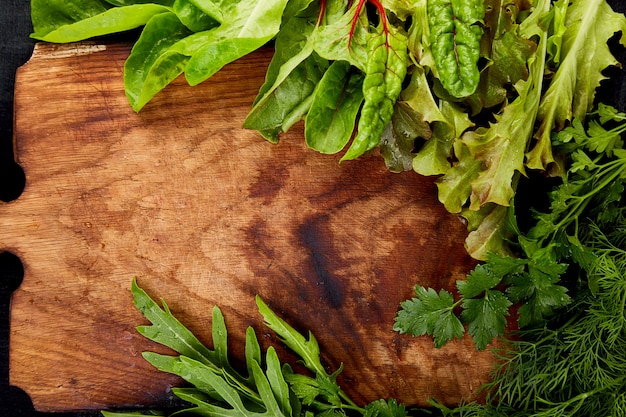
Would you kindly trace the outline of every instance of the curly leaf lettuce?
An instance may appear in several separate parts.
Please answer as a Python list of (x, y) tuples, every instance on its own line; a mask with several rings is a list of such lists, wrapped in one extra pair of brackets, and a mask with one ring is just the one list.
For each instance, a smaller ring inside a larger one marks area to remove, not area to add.
[(554, 161), (550, 144), (550, 135), (553, 129), (559, 130), (574, 118), (583, 118), (591, 110), (596, 90), (602, 80), (606, 78), (602, 73), (605, 68), (619, 64), (610, 52), (607, 41), (614, 33), (622, 31), (621, 43), (626, 46), (626, 17), (613, 11), (604, 0), (576, 0), (569, 5), (564, 19), (555, 30), (563, 35), (558, 44), (560, 64), (542, 99), (537, 118), (541, 123), (536, 133), (537, 143), (527, 155), (527, 166), (536, 169), (546, 169), (548, 165)]

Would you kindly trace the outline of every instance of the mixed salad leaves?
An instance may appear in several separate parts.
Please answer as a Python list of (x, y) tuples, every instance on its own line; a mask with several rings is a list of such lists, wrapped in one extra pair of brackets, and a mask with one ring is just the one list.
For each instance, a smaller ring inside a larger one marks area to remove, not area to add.
[[(414, 299), (403, 301), (393, 327), (400, 333), (432, 336), (436, 348), (469, 332), (479, 350), (489, 347), (496, 337), (503, 346), (485, 404), (468, 404), (452, 410), (434, 401), (432, 406), (444, 415), (569, 416), (626, 416), (626, 237), (623, 194), (626, 177), (626, 153), (621, 135), (626, 129), (626, 114), (596, 99), (596, 91), (610, 67), (619, 66), (607, 42), (626, 47), (626, 16), (615, 12), (605, 0), (219, 0), (31, 0), (34, 37), (45, 42), (71, 42), (137, 28), (140, 33), (125, 65), (124, 82), (130, 104), (137, 112), (174, 79), (183, 74), (192, 86), (208, 79), (228, 63), (270, 43), (275, 51), (264, 82), (243, 125), (274, 143), (297, 122), (304, 122), (304, 140), (313, 151), (341, 154), (342, 163), (376, 151), (392, 172), (412, 170), (421, 175), (437, 176), (438, 198), (449, 212), (463, 217), (468, 225), (467, 252), (480, 263), (451, 291), (416, 286)], [(268, 352), (266, 376), (258, 368), (261, 358), (254, 347), (247, 377), (227, 379), (243, 392), (256, 387), (255, 410), (241, 408), (236, 396), (212, 375), (187, 398), (201, 415), (280, 415), (345, 415), (355, 411), (365, 415), (406, 416), (406, 409), (391, 400), (363, 410), (334, 388), (334, 377), (308, 367), (322, 379), (304, 384)], [(152, 359), (161, 370), (200, 369), (204, 359), (178, 351), (189, 359)], [(208, 372), (220, 376), (232, 372), (221, 352)], [(538, 194), (529, 208), (520, 190), (549, 188), (544, 201)], [(507, 342), (507, 325), (514, 317), (520, 330)], [(204, 403), (226, 401), (234, 408), (226, 413)], [(299, 354), (302, 346), (294, 346), (291, 330), (282, 339)], [(321, 398), (330, 402), (329, 408), (308, 408)], [(266, 400), (272, 402), (263, 412), (257, 406)], [(295, 409), (290, 402), (294, 395), (301, 400)]]

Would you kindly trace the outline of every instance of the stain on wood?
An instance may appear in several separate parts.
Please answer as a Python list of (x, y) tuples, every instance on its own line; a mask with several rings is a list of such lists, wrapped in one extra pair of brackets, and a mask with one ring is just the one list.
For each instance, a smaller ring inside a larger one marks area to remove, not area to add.
[[(169, 401), (169, 388), (181, 381), (152, 369), (139, 354), (145, 350), (167, 351), (141, 338), (133, 328), (146, 322), (131, 305), (130, 284), (133, 277), (153, 296), (164, 298), (176, 315), (210, 345), (210, 311), (216, 303), (225, 311), (234, 361), (242, 359), (245, 327), (256, 327), (264, 345), (280, 344), (263, 325), (253, 299), (259, 293), (277, 313), (301, 331), (312, 331), (320, 343), (328, 368), (333, 371), (343, 362), (345, 369), (340, 379), (348, 393), (362, 403), (382, 397), (394, 397), (408, 404), (424, 404), (431, 396), (452, 404), (475, 391), (488, 377), (491, 353), (477, 352), (467, 338), (435, 351), (431, 339), (404, 337), (391, 330), (400, 301), (412, 296), (415, 283), (448, 289), (474, 265), (463, 249), (464, 226), (438, 204), (433, 180), (413, 173), (391, 174), (377, 155), (339, 164), (339, 156), (320, 155), (306, 148), (301, 124), (283, 136), (279, 144), (271, 144), (241, 126), (263, 79), (272, 52), (266, 49), (227, 66), (209, 81), (192, 88), (179, 78), (137, 114), (132, 111), (123, 93), (122, 68), (130, 46), (115, 44), (82, 44), (67, 46), (38, 45), (32, 59), (17, 73), (15, 97), (15, 137), (17, 160), (26, 173), (26, 188), (18, 200), (0, 205), (0, 249), (17, 254), (24, 264), (25, 278), (12, 300), (10, 347), (10, 382), (28, 392), (38, 410), (57, 411), (163, 405)], [(280, 348), (286, 361), (294, 358)]]

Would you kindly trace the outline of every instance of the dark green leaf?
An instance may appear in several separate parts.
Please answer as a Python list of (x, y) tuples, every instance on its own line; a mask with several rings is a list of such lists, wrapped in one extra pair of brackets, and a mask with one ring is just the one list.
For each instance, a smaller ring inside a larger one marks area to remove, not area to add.
[(316, 88), (312, 102), (305, 120), (305, 139), (308, 146), (321, 153), (330, 154), (336, 153), (343, 149), (348, 142), (355, 128), (357, 114), (363, 99), (362, 90), (363, 78), (361, 74), (351, 72), (351, 65), (345, 61), (335, 61), (326, 71)]
[(509, 308), (513, 303), (498, 290), (487, 290), (481, 298), (466, 299), (463, 303), (463, 308), (462, 317), (468, 324), (468, 332), (472, 337), (477, 349), (482, 351), (496, 337), (503, 334), (506, 327), (507, 322), (506, 318), (509, 314)]

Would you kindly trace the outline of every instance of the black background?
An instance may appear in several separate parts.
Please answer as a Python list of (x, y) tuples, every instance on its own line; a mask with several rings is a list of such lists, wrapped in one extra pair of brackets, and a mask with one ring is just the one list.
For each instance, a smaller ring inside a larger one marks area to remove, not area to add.
[[(0, 5), (0, 201), (10, 201), (18, 198), (24, 185), (24, 174), (14, 162), (12, 144), (13, 124), (13, 92), (16, 69), (27, 61), (31, 54), (35, 42), (28, 37), (31, 31), (29, 0), (1, 0)], [(54, 417), (92, 417), (102, 415), (97, 412), (61, 413), (43, 413), (34, 411), (29, 397), (18, 388), (9, 386), (8, 357), (10, 296), (12, 292), (20, 285), (23, 273), (19, 259), (8, 252), (0, 253), (0, 416), (5, 417), (21, 416)], [(598, 94), (599, 99), (617, 106), (623, 112), (626, 107), (626, 83), (623, 83), (622, 69), (613, 68), (606, 73), (612, 78), (603, 83)], [(626, 63), (626, 51), (613, 40), (611, 43), (619, 60)], [(626, 11), (626, 0), (608, 0), (614, 9), (622, 13)]]

